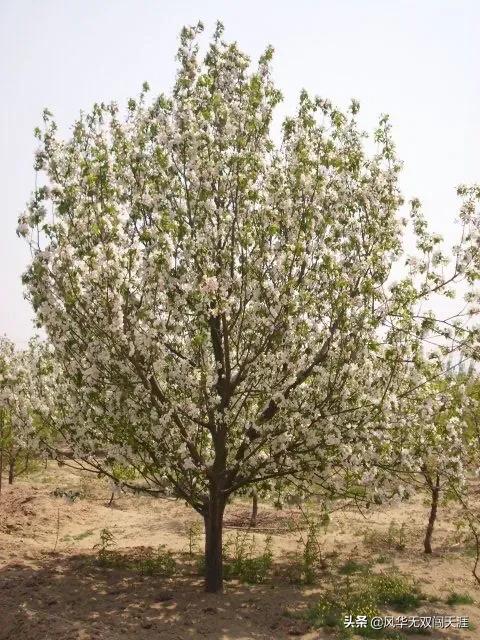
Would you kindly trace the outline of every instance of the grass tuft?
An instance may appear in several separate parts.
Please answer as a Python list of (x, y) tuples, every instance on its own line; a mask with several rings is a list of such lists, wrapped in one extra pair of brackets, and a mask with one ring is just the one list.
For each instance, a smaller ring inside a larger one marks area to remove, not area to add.
[(351, 575), (357, 573), (364, 573), (369, 571), (369, 565), (357, 561), (353, 559), (350, 559), (340, 566), (339, 571), (338, 569), (339, 574), (344, 575)]
[[(368, 620), (381, 614), (382, 609), (387, 608), (402, 612), (408, 611), (419, 606), (422, 596), (419, 590), (410, 580), (398, 573), (364, 574), (357, 574), (352, 579), (347, 572), (345, 579), (335, 589), (324, 594), (315, 606), (309, 609), (306, 617), (313, 626), (334, 628), (345, 638), (351, 637), (353, 631), (344, 627), (345, 616), (366, 616)], [(364, 629), (355, 628), (355, 633), (360, 636), (370, 638), (393, 638), (384, 630), (376, 630), (368, 627)]]
[(452, 592), (446, 600), (446, 604), (452, 605), (467, 604), (474, 604), (474, 599), (468, 594), (461, 594), (456, 592)]
[(166, 549), (165, 545), (159, 545), (157, 549), (146, 547), (138, 547), (122, 552), (114, 548), (116, 544), (114, 534), (107, 528), (103, 528), (100, 533), (100, 542), (93, 547), (98, 550), (97, 555), (97, 560), (100, 566), (111, 568), (121, 569), (140, 573), (141, 575), (170, 577), (175, 573), (176, 567), (176, 563), (171, 552)]

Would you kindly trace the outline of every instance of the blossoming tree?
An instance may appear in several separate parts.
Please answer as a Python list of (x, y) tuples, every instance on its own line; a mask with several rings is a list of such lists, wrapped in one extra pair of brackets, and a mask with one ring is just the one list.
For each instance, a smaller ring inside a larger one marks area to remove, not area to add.
[(467, 494), (468, 488), (468, 473), (478, 467), (479, 455), (478, 443), (468, 423), (469, 415), (478, 412), (478, 403), (467, 395), (464, 376), (449, 372), (451, 375), (429, 375), (429, 381), (411, 393), (402, 410), (397, 411), (396, 416), (397, 425), (396, 434), (397, 441), (393, 447), (397, 454), (392, 471), (401, 481), (407, 493), (418, 490), (426, 492), (429, 498), (429, 513), (423, 544), (425, 553), (432, 554), (432, 537), (441, 498), (449, 498)]
[[(46, 407), (49, 406), (50, 389), (46, 386), (45, 349), (38, 341), (32, 340), (27, 349), (18, 349), (11, 340), (1, 337), (0, 342), (0, 493), (1, 490), (3, 466), (8, 465), (8, 483), (13, 484), (15, 472), (20, 473), (28, 468), (29, 457), (38, 454), (41, 448), (40, 442), (45, 425)], [(19, 463), (24, 467), (16, 469)]]
[[(19, 233), (29, 237), (35, 255), (24, 278), (40, 325), (46, 329), (64, 374), (61, 429), (73, 448), (75, 457), (110, 475), (114, 463), (129, 465), (155, 491), (169, 487), (202, 515), (205, 523), (206, 587), (209, 592), (222, 589), (222, 523), (225, 506), (231, 495), (274, 479), (315, 477), (325, 490), (335, 493), (345, 470), (372, 486), (390, 481), (375, 462), (388, 452), (397, 390), (406, 370), (414, 368), (423, 335), (438, 325), (433, 315), (427, 323), (416, 318), (413, 306), (431, 290), (440, 291), (448, 282), (435, 268), (443, 264), (436, 238), (427, 234), (418, 211), (413, 213), (422, 256), (416, 268), (423, 278), (420, 286), (410, 276), (389, 287), (392, 264), (401, 256), (401, 225), (396, 214), (402, 201), (396, 184), (399, 171), (387, 119), (383, 117), (373, 137), (374, 149), (369, 156), (356, 121), (357, 102), (345, 113), (302, 92), (298, 112), (284, 121), (278, 145), (270, 135), (273, 110), (281, 98), (269, 75), (272, 51), (268, 48), (255, 69), (235, 44), (224, 43), (219, 25), (203, 61), (197, 52), (200, 26), (182, 30), (177, 78), (171, 95), (147, 102), (147, 84), (138, 101), (131, 100), (124, 119), (115, 104), (98, 104), (75, 123), (70, 140), (59, 140), (51, 115), (46, 112), (35, 164), (48, 178), (35, 192), (26, 213), (20, 218)], [(457, 260), (451, 281), (470, 263), (463, 253)], [(94, 455), (99, 446), (108, 452), (107, 460)], [(468, 236), (471, 216), (463, 216)]]

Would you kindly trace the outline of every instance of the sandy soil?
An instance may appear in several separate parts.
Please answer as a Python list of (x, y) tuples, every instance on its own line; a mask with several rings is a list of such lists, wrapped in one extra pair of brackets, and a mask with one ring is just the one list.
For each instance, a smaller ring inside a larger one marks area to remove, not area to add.
[[(417, 580), (424, 594), (440, 601), (425, 602), (417, 614), (468, 616), (474, 629), (434, 631), (429, 637), (447, 640), (472, 640), (480, 637), (480, 591), (471, 574), (473, 559), (455, 533), (457, 517), (451, 505), (442, 508), (434, 538), (435, 552), (429, 557), (423, 555), (421, 541), (428, 508), (421, 499), (394, 507), (377, 507), (363, 514), (353, 510), (336, 512), (323, 538), (324, 569), (317, 586), (307, 588), (290, 583), (291, 564), (298, 548), (298, 533), (286, 531), (284, 518), (267, 505), (260, 505), (260, 531), (254, 534), (260, 550), (267, 531), (274, 530), (272, 541), (275, 560), (274, 576), (264, 585), (246, 585), (233, 581), (227, 582), (225, 594), (220, 597), (203, 593), (201, 579), (187, 553), (188, 543), (185, 527), (197, 519), (193, 511), (179, 501), (121, 495), (110, 508), (108, 487), (101, 482), (53, 464), (5, 489), (0, 499), (0, 640), (188, 640), (198, 638), (218, 640), (282, 640), (298, 636), (308, 640), (334, 637), (329, 629), (313, 630), (302, 618), (301, 613), (316, 601), (322, 589), (338, 580), (338, 567), (347, 560), (372, 563), (375, 559), (379, 568), (393, 566)], [(106, 527), (113, 531), (119, 549), (163, 544), (175, 553), (180, 573), (172, 578), (148, 577), (124, 570), (101, 567), (95, 560), (94, 545), (98, 543), (100, 531)], [(392, 522), (404, 526), (405, 548), (397, 549), (384, 539)], [(443, 601), (453, 592), (470, 594), (476, 604), (449, 606)], [(82, 497), (72, 503), (52, 494), (56, 488), (81, 492)], [(238, 522), (245, 504), (235, 503), (225, 515), (230, 524)], [(234, 535), (234, 527), (227, 529), (227, 537)]]

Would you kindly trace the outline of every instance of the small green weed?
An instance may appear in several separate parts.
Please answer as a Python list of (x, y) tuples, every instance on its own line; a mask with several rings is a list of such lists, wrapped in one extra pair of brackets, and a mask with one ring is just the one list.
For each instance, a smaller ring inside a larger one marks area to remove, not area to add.
[(235, 578), (243, 582), (254, 584), (264, 583), (272, 567), (273, 559), (273, 555), (271, 549), (271, 535), (266, 538), (263, 552), (259, 554), (256, 553), (256, 546), (255, 535), (248, 538), (240, 532), (237, 532), (234, 538), (227, 541), (224, 547), (225, 560), (224, 567), (224, 575), (226, 580)]
[(58, 487), (53, 490), (51, 494), (55, 497), (63, 497), (66, 502), (70, 503), (74, 502), (82, 497), (81, 492), (70, 489), (63, 489)]
[(395, 521), (392, 521), (389, 526), (388, 530), (385, 532), (381, 532), (374, 530), (364, 532), (364, 545), (376, 551), (385, 550), (393, 550), (400, 551), (404, 550), (406, 546), (407, 534), (405, 523), (403, 523), (399, 526)]
[[(366, 616), (368, 620), (379, 615), (382, 608), (387, 608), (402, 612), (415, 608), (420, 604), (421, 594), (416, 586), (409, 580), (400, 574), (394, 573), (371, 574), (366, 575), (357, 573), (353, 578), (347, 573), (345, 578), (336, 587), (322, 596), (317, 604), (307, 612), (307, 618), (314, 627), (331, 627), (336, 628), (343, 638), (352, 637), (352, 630), (344, 628), (345, 616)], [(376, 630), (368, 627), (364, 629), (355, 629), (355, 634), (369, 638), (402, 638), (405, 636), (388, 634), (385, 630)]]
[(141, 548), (134, 553), (126, 556), (126, 568), (137, 571), (141, 574), (150, 576), (154, 575), (158, 576), (169, 577), (175, 573), (176, 567), (176, 563), (171, 552), (166, 549), (165, 545), (159, 545), (157, 549), (145, 548)]
[(355, 573), (366, 573), (369, 569), (369, 565), (357, 561), (353, 559), (349, 559), (342, 565), (340, 567), (338, 571), (340, 575), (351, 575)]
[(446, 600), (446, 604), (450, 605), (469, 604), (474, 604), (474, 599), (468, 594), (461, 594), (456, 592), (452, 592)]
[(98, 561), (101, 566), (106, 567), (126, 570), (140, 573), (142, 575), (155, 575), (169, 577), (175, 573), (176, 567), (175, 560), (171, 552), (166, 549), (165, 545), (159, 545), (156, 550), (148, 547), (139, 547), (128, 550), (123, 553), (113, 548), (116, 543), (113, 533), (107, 528), (103, 528), (100, 533), (100, 542), (93, 547), (98, 550)]
[(105, 527), (100, 532), (100, 542), (93, 546), (93, 550), (98, 549), (98, 559), (101, 564), (105, 564), (111, 551), (116, 544), (115, 537), (113, 533), (109, 528)]
[(289, 569), (289, 578), (290, 582), (308, 585), (316, 584), (319, 572), (326, 568), (321, 537), (322, 531), (326, 531), (329, 521), (329, 515), (325, 512), (319, 517), (316, 515), (312, 515), (307, 512), (302, 512), (303, 519), (300, 526), (292, 521), (291, 531), (298, 534), (297, 545), (298, 543), (296, 563)]
[(202, 531), (201, 523), (195, 521), (185, 523), (184, 528), (184, 532), (187, 538), (187, 553), (191, 556), (198, 552), (199, 548)]
[(420, 604), (421, 594), (415, 585), (399, 574), (383, 574), (371, 574), (367, 581), (367, 587), (371, 592), (379, 606), (388, 606), (399, 612), (404, 612), (415, 608)]
[[(367, 616), (367, 620), (379, 615), (379, 611), (378, 606), (372, 594), (365, 591), (350, 592), (344, 588), (344, 590), (330, 593), (323, 595), (317, 604), (307, 612), (307, 618), (314, 627), (325, 627), (336, 628), (343, 632), (347, 632), (344, 626), (345, 616)], [(348, 633), (343, 634), (348, 637)]]
[[(223, 547), (224, 560), (223, 567), (224, 578), (227, 580), (236, 579), (242, 582), (252, 584), (260, 584), (265, 582), (271, 570), (273, 562), (273, 555), (271, 549), (271, 535), (266, 538), (263, 552), (259, 554), (256, 551), (256, 543), (255, 536), (247, 536), (247, 534), (237, 531), (235, 536), (227, 539)], [(205, 575), (205, 558), (202, 554), (198, 559), (197, 564), (197, 571), (199, 575)]]

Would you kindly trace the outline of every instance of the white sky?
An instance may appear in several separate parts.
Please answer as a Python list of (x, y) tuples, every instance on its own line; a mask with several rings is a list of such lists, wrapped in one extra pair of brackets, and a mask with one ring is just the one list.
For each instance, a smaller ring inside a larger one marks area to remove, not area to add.
[(406, 197), (419, 196), (433, 227), (453, 241), (457, 201), (454, 188), (461, 182), (480, 182), (479, 146), (480, 138), (480, 0), (229, 0), (0, 0), (0, 174), (2, 183), (0, 213), (0, 334), (5, 333), (22, 345), (33, 332), (29, 305), (23, 298), (20, 276), (29, 259), (26, 244), (15, 236), (16, 221), (34, 185), (33, 156), (34, 147), (33, 128), (40, 123), (43, 108), (49, 106), (63, 131), (73, 122), (81, 109), (86, 109), (95, 101), (116, 99), (120, 104), (138, 93), (144, 80), (148, 80), (153, 94), (170, 90), (174, 75), (178, 33), (183, 25), (203, 21), (209, 33), (218, 19), (225, 23), (225, 39), (238, 41), (242, 49), (256, 59), (268, 43), (275, 47), (274, 76), (286, 99), (279, 114), (292, 111), (302, 87), (345, 106), (353, 96), (361, 101), (362, 124), (371, 129), (380, 113), (390, 113), (399, 155), (404, 160), (403, 189)]

